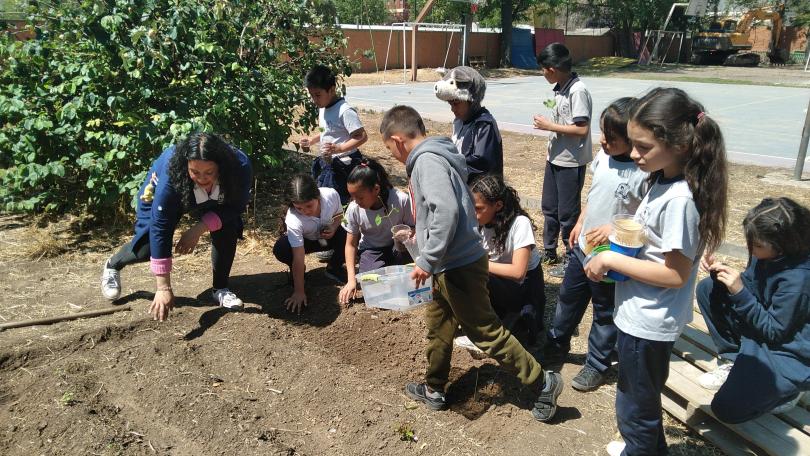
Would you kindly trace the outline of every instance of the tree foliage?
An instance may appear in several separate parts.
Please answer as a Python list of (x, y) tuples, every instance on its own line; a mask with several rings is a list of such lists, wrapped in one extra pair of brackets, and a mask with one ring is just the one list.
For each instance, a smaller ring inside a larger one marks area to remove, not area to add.
[(342, 23), (346, 23), (353, 24), (357, 23), (362, 24), (384, 24), (390, 22), (390, 15), (384, 0), (331, 0), (335, 7), (338, 20)]
[(195, 129), (222, 133), (259, 163), (274, 166), (282, 156), (281, 147), (291, 133), (314, 127), (316, 110), (310, 108), (302, 119), (298, 114), (310, 102), (301, 82), (304, 72), (315, 63), (330, 65), (340, 73), (351, 71), (339, 50), (346, 44), (342, 33), (326, 22), (310, 0), (77, 0), (70, 2), (30, 1), (30, 27), (36, 29), (37, 39), (19, 42), (7, 36), (0, 37), (0, 180), (0, 211), (59, 211), (92, 208), (95, 212), (121, 207), (131, 200), (149, 165), (161, 150)]

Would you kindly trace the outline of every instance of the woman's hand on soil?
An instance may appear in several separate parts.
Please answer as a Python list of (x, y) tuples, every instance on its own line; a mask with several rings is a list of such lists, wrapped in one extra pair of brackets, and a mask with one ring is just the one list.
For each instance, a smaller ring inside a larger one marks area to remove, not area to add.
[(340, 304), (344, 305), (348, 305), (350, 301), (356, 297), (356, 280), (349, 280), (342, 288), (339, 294), (339, 300)]
[(416, 288), (420, 288), (430, 276), (430, 274), (422, 269), (418, 266), (416, 266), (411, 274), (410, 278), (415, 281)]
[(710, 271), (715, 273), (717, 280), (724, 284), (727, 288), (730, 294), (734, 295), (742, 291), (743, 285), (739, 271), (725, 264), (715, 262), (710, 267)]
[(294, 292), (291, 297), (285, 300), (285, 305), (288, 311), (293, 312), (300, 314), (303, 308), (307, 306), (307, 298), (305, 292)]
[(168, 317), (170, 310), (174, 307), (175, 299), (172, 290), (158, 290), (155, 294), (153, 301), (149, 309), (149, 312), (152, 316), (154, 320), (164, 321)]

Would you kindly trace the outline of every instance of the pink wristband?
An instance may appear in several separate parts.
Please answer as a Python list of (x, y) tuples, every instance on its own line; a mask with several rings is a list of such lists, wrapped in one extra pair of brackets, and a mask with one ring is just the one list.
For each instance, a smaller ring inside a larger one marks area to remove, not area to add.
[(150, 268), (153, 274), (158, 275), (164, 275), (170, 273), (172, 269), (172, 257), (160, 259), (152, 258), (150, 260)]
[(209, 232), (213, 232), (219, 230), (222, 226), (222, 222), (219, 216), (214, 212), (209, 212), (204, 214), (201, 219), (203, 223), (207, 226)]

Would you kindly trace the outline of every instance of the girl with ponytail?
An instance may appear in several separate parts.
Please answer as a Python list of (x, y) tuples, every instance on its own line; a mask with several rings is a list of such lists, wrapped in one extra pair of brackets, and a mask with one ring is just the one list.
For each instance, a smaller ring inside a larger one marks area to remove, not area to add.
[(691, 319), (696, 277), (702, 252), (715, 250), (720, 245), (726, 222), (727, 190), (727, 164), (723, 138), (717, 123), (707, 115), (702, 105), (692, 99), (683, 90), (672, 88), (656, 88), (639, 100), (630, 117), (627, 132), (633, 146), (631, 157), (642, 170), (650, 173), (651, 188), (637, 210), (634, 220), (645, 228), (647, 242), (635, 258), (612, 252), (602, 252), (587, 264), (585, 270), (591, 280), (601, 280), (610, 269), (631, 278), (617, 283), (615, 290), (615, 323), (618, 329), (617, 347), (619, 368), (616, 402), (617, 423), (625, 442), (611, 442), (608, 446), (608, 454), (661, 454), (666, 452), (661, 406), (661, 393), (667, 378), (670, 353), (683, 328)]
[(345, 245), (345, 257), (347, 272), (347, 282), (340, 292), (339, 300), (342, 304), (346, 304), (355, 297), (357, 285), (355, 267), (358, 251), (360, 255), (359, 262), (359, 272), (361, 273), (387, 266), (405, 264), (411, 261), (407, 253), (395, 248), (392, 236), (392, 228), (397, 225), (406, 225), (412, 228), (415, 224), (414, 215), (408, 195), (392, 186), (386, 171), (380, 163), (370, 158), (363, 158), (347, 177), (347, 189), (352, 201), (348, 204), (343, 221), (343, 227), (347, 233)]

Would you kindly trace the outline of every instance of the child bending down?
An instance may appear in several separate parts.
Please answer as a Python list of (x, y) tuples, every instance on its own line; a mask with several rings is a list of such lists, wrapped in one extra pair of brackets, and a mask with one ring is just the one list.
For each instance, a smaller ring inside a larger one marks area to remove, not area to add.
[(380, 163), (365, 157), (349, 176), (347, 186), (352, 199), (346, 210), (342, 225), (346, 232), (345, 256), (348, 281), (339, 294), (339, 302), (346, 304), (355, 297), (357, 284), (355, 270), (355, 265), (359, 251), (359, 272), (362, 273), (387, 266), (406, 264), (412, 260), (406, 251), (396, 247), (392, 237), (392, 227), (399, 225), (406, 225), (412, 228), (415, 223), (409, 195), (392, 187), (387, 173)]
[(308, 304), (304, 286), (305, 262), (305, 254), (333, 249), (335, 253), (330, 257), (325, 273), (327, 277), (342, 284), (347, 282), (342, 267), (344, 260), (344, 249), (346, 232), (340, 225), (343, 212), (338, 193), (330, 188), (319, 188), (311, 176), (304, 174), (298, 174), (290, 181), (286, 196), (289, 205), (284, 222), (286, 233), (277, 240), (273, 249), (274, 256), (281, 262), (290, 267), (294, 289), (293, 295), (284, 302), (290, 311), (299, 312)]
[(519, 320), (511, 329), (521, 342), (530, 345), (536, 342), (537, 333), (542, 329), (542, 319), (546, 301), (545, 296), (541, 259), (536, 246), (533, 221), (528, 214), (520, 205), (520, 199), (515, 189), (505, 184), (502, 177), (498, 175), (483, 175), (472, 182), (471, 190), (474, 198), (476, 216), (483, 241), (483, 245), (489, 256), (489, 271), (488, 288), (493, 309), (501, 320), (506, 320), (507, 314), (519, 314)]
[(793, 407), (798, 401), (802, 392), (810, 389), (810, 210), (787, 198), (766, 198), (749, 212), (743, 222), (749, 253), (749, 265), (742, 274), (708, 256), (702, 265), (712, 276), (701, 281), (697, 288), (697, 299), (711, 336), (717, 346), (720, 359), (718, 368), (701, 376), (700, 383), (707, 389), (718, 390), (710, 406), (719, 420), (735, 424), (750, 420), (767, 413), (782, 413)]

